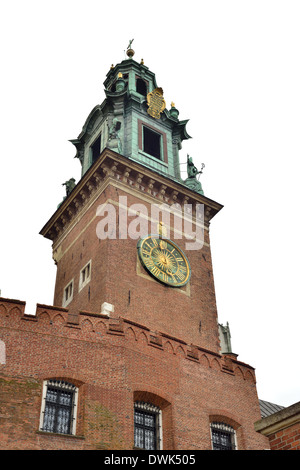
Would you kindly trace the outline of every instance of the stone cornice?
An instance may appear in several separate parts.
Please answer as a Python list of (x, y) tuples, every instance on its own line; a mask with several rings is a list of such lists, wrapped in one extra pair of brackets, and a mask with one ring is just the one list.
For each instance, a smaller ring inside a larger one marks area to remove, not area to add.
[(300, 402), (296, 402), (298, 403), (292, 405), (277, 412), (254, 423), (255, 430), (266, 436), (276, 433), (276, 432), (300, 422)]
[(208, 227), (210, 220), (222, 209), (222, 205), (204, 196), (194, 192), (182, 184), (158, 173), (146, 167), (135, 161), (121, 155), (109, 149), (105, 149), (98, 159), (83, 176), (69, 195), (63, 202), (45, 225), (39, 233), (45, 237), (52, 240), (53, 242), (59, 238), (72, 221), (76, 221), (78, 217), (101, 193), (109, 181), (113, 181), (131, 190), (148, 198), (151, 203), (165, 203), (169, 205), (178, 203), (182, 206), (184, 204), (191, 204), (194, 212), (196, 204), (203, 204), (205, 208), (204, 215), (205, 219), (203, 224)]

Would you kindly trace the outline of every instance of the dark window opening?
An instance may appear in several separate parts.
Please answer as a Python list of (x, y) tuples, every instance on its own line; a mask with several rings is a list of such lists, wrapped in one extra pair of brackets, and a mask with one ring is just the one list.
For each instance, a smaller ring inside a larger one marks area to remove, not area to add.
[(143, 79), (139, 78), (136, 81), (136, 91), (144, 96), (148, 95), (147, 94), (147, 85)]
[(134, 409), (134, 443), (135, 447), (148, 450), (157, 450), (157, 441), (156, 432), (157, 424), (156, 422), (157, 418), (157, 414), (142, 410), (138, 409)]
[(101, 151), (101, 133), (99, 136), (92, 145), (91, 147), (92, 155), (92, 163), (94, 163), (99, 156)]
[(161, 135), (153, 131), (146, 127), (143, 127), (143, 151), (156, 158), (161, 159)]

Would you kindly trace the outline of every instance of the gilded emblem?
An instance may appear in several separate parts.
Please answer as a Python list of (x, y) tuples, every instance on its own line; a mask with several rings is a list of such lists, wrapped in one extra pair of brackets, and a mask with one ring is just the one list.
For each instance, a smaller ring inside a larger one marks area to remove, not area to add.
[(147, 111), (150, 116), (156, 119), (160, 119), (160, 115), (164, 110), (166, 107), (166, 103), (163, 96), (163, 92), (162, 88), (156, 88), (156, 89), (149, 93), (148, 92), (147, 99), (148, 107)]

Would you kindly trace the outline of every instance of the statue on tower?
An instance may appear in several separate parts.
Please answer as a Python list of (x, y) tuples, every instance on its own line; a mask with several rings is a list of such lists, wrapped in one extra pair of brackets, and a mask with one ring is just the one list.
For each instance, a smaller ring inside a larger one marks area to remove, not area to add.
[(66, 186), (66, 198), (74, 188), (76, 184), (76, 183), (74, 178), (72, 178), (70, 179), (61, 185)]
[(188, 177), (184, 182), (184, 184), (192, 190), (199, 193), (200, 194), (204, 194), (201, 183), (196, 177), (202, 173), (205, 166), (202, 162), (202, 166), (200, 172), (194, 164), (191, 156), (187, 155), (187, 171)]
[(108, 147), (120, 153), (122, 152), (122, 144), (120, 136), (121, 128), (121, 122), (116, 118), (114, 118), (111, 125), (108, 124), (108, 135), (109, 133), (108, 142)]
[(70, 178), (70, 179), (61, 185), (66, 187), (66, 197), (65, 195), (62, 201), (57, 207), (58, 209), (61, 206), (64, 201), (69, 195), (76, 185), (76, 180), (74, 178)]

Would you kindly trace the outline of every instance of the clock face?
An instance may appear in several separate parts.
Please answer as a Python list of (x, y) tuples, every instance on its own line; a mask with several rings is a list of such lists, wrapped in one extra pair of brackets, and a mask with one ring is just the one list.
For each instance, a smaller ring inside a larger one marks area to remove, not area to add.
[(189, 263), (186, 257), (180, 248), (172, 241), (167, 239), (163, 239), (158, 236), (153, 236), (149, 235), (139, 241), (137, 246), (139, 258), (142, 264), (147, 271), (160, 282), (173, 287), (183, 287), (189, 280), (191, 271)]

